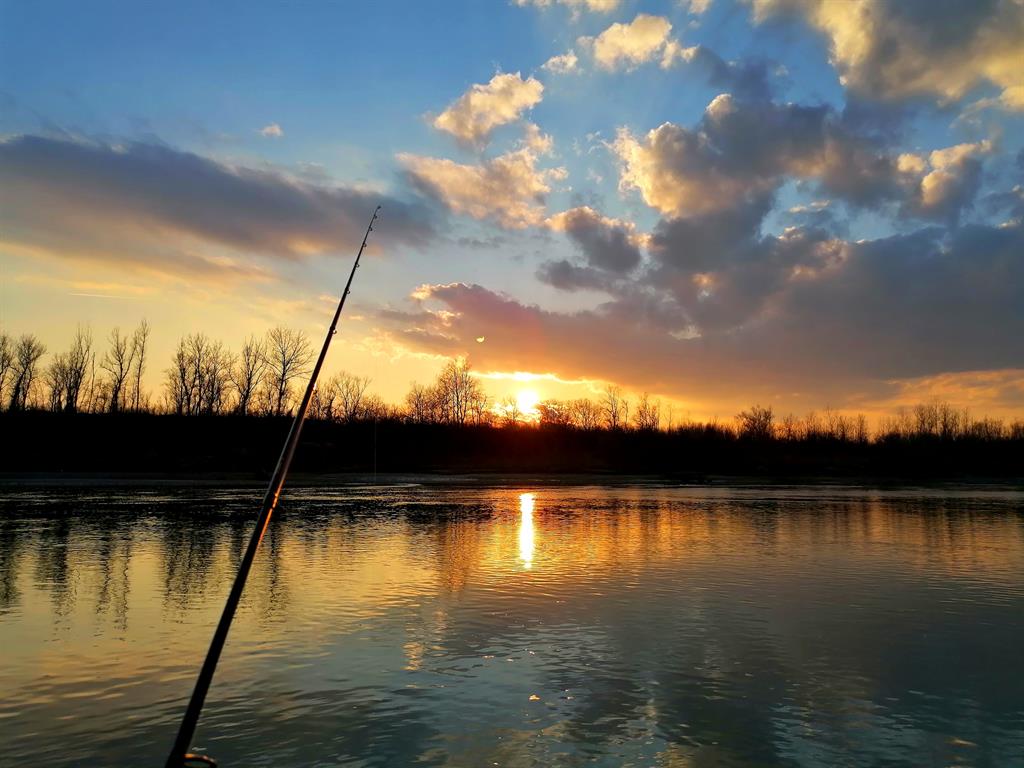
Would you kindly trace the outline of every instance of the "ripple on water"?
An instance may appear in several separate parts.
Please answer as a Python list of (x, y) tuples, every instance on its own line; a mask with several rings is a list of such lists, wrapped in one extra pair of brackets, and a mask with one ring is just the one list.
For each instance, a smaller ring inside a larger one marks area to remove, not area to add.
[[(720, 765), (1007, 765), (1024, 761), (1024, 527), (1021, 494), (981, 489), (876, 491), (851, 488), (677, 489), (664, 487), (444, 488), (411, 485), (293, 490), (267, 533), (200, 724), (196, 743), (230, 765)], [(0, 731), (10, 760), (44, 765), (157, 762), (169, 742), (251, 526), (254, 489), (15, 491), (0, 500), (0, 685)]]

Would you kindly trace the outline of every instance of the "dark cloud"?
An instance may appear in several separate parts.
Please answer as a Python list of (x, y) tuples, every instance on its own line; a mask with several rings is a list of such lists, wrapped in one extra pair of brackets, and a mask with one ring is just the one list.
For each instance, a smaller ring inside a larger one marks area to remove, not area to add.
[(424, 210), (381, 194), (350, 188), (315, 185), (273, 170), (231, 166), (163, 145), (134, 142), (124, 144), (92, 143), (22, 135), (0, 143), (0, 218), (6, 243), (67, 257), (84, 256), (98, 259), (140, 263), (167, 272), (188, 272), (203, 266), (212, 272), (250, 269), (224, 256), (256, 254), (294, 259), (310, 254), (351, 250), (359, 242), (369, 216), (376, 204), (383, 204), (386, 224), (380, 227), (378, 245), (417, 244), (431, 237), (433, 230)]
[[(1024, 368), (1024, 248), (1024, 226), (965, 225), (949, 234), (941, 228), (924, 229), (909, 235), (856, 243), (828, 240), (813, 231), (798, 230), (781, 237), (733, 242), (738, 262), (748, 259), (744, 269), (729, 277), (728, 303), (760, 302), (756, 321), (738, 327), (692, 327), (684, 313), (684, 304), (669, 287), (640, 286), (593, 310), (571, 313), (554, 312), (521, 303), (477, 285), (454, 284), (429, 288), (428, 295), (444, 312), (422, 309), (414, 319), (389, 323), (408, 345), (448, 354), (467, 352), (480, 367), (502, 370), (558, 371), (563, 376), (605, 378), (636, 388), (681, 393), (692, 398), (770, 397), (803, 393), (815, 405), (877, 382), (952, 372)], [(486, 335), (487, 345), (475, 345), (474, 338)]]
[(595, 268), (619, 274), (629, 272), (637, 266), (641, 259), (641, 253), (632, 226), (624, 222), (604, 217), (588, 207), (578, 207), (565, 212), (551, 219), (552, 225), (565, 231), (572, 241), (578, 246), (588, 265)]
[(735, 61), (725, 61), (717, 53), (703, 45), (698, 45), (687, 50), (686, 60), (704, 73), (710, 85), (732, 94), (738, 98), (745, 100), (762, 101), (770, 99), (772, 95), (771, 72), (772, 66), (769, 62), (757, 59), (746, 58)]
[(850, 130), (840, 114), (827, 105), (805, 105), (742, 101), (725, 94), (715, 97), (694, 130), (667, 122), (638, 139), (623, 131), (613, 147), (622, 164), (623, 183), (640, 191), (646, 202), (670, 217), (683, 217), (727, 209), (773, 192), (789, 177), (815, 182), (825, 195), (838, 197), (865, 208), (905, 197), (914, 181), (899, 169), (891, 148), (878, 136), (859, 135)]
[(547, 224), (552, 230), (565, 232), (577, 248), (583, 260), (582, 265), (565, 260), (550, 261), (542, 264), (536, 273), (539, 279), (563, 290), (594, 289), (606, 290), (638, 267), (642, 260), (641, 241), (632, 224), (603, 216), (590, 207), (581, 206), (560, 213), (548, 219)]
[(651, 240), (652, 265), (645, 277), (651, 288), (670, 293), (679, 304), (682, 314), (702, 332), (735, 329), (760, 316), (770, 301), (798, 275), (811, 276), (835, 261), (843, 244), (825, 230), (794, 227), (779, 236), (761, 234), (760, 225), (771, 204), (770, 198), (764, 197), (730, 210), (697, 217), (664, 221), (659, 224)]
[(548, 261), (541, 264), (537, 271), (537, 279), (561, 290), (572, 291), (584, 289), (603, 290), (608, 289), (611, 284), (607, 276), (600, 271), (591, 267), (577, 265), (565, 259)]

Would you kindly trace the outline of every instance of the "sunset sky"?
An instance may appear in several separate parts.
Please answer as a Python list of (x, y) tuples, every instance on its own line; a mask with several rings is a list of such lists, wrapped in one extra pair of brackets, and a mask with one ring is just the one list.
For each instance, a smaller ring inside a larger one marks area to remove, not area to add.
[(871, 414), (937, 398), (999, 417), (1024, 412), (1024, 2), (1017, 0), (928, 0), (817, 2), (813, 0), (524, 0), (484, 2), (61, 3), (0, 1), (0, 330), (37, 333), (52, 353), (66, 348), (78, 323), (88, 323), (99, 343), (115, 325), (129, 330), (145, 317), (153, 327), (149, 387), (156, 392), (178, 337), (200, 330), (232, 346), (276, 324), (302, 328), (318, 343), (374, 205), (384, 208), (328, 366), (372, 377), (371, 390), (398, 402), (414, 380), (428, 382), (449, 357), (466, 355), (496, 398), (528, 388), (544, 398), (591, 395), (610, 382), (672, 402), (680, 415), (729, 417), (754, 402), (797, 413), (826, 406)]

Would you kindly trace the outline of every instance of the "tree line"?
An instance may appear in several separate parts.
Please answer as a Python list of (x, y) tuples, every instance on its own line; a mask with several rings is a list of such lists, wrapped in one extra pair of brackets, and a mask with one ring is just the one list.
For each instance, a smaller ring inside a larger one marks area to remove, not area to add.
[[(450, 360), (431, 384), (413, 383), (401, 404), (390, 404), (369, 390), (371, 379), (343, 372), (321, 380), (312, 400), (308, 417), (317, 421), (349, 423), (362, 421), (618, 432), (660, 433), (727, 440), (793, 443), (835, 442), (855, 444), (917, 440), (972, 441), (1024, 440), (1024, 421), (973, 417), (969, 412), (943, 403), (921, 404), (882, 419), (873, 432), (864, 414), (848, 415), (829, 408), (800, 417), (790, 414), (779, 417), (770, 406), (756, 405), (737, 414), (734, 420), (701, 422), (676, 417), (672, 407), (644, 392), (632, 402), (618, 385), (606, 385), (596, 397), (567, 400), (548, 399), (537, 404), (535, 412), (524, 413), (515, 398), (492, 401), (466, 359)], [(149, 365), (150, 325), (144, 320), (131, 332), (112, 329), (100, 349), (87, 325), (78, 327), (69, 347), (44, 362), (47, 349), (33, 333), (15, 337), (0, 331), (0, 407), (9, 411), (43, 410), (62, 413), (162, 413), (186, 416), (234, 414), (242, 416), (284, 416), (293, 412), (314, 358), (312, 344), (303, 332), (278, 326), (244, 341), (237, 352), (202, 332), (181, 336), (164, 371), (161, 391), (149, 393), (142, 382)]]

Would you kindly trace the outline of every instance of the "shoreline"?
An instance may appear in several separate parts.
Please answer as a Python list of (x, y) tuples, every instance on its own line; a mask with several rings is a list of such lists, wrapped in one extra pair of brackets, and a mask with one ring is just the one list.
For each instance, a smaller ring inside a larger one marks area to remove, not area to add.
[[(946, 478), (847, 476), (772, 476), (715, 474), (686, 476), (679, 475), (587, 472), (579, 473), (435, 472), (380, 473), (347, 472), (343, 473), (297, 473), (290, 477), (285, 487), (300, 488), (387, 486), (490, 487), (537, 486), (562, 487), (628, 487), (633, 486), (696, 488), (774, 488), (795, 486), (812, 487), (844, 487), (890, 489), (920, 488), (935, 489), (979, 488), (1024, 491), (1024, 476), (1013, 478), (1002, 477), (964, 476)], [(211, 488), (242, 487), (260, 488), (266, 485), (267, 478), (251, 473), (212, 472), (206, 473), (184, 473), (16, 472), (0, 474), (0, 489), (37, 488), (41, 489), (84, 488), (207, 487)]]

